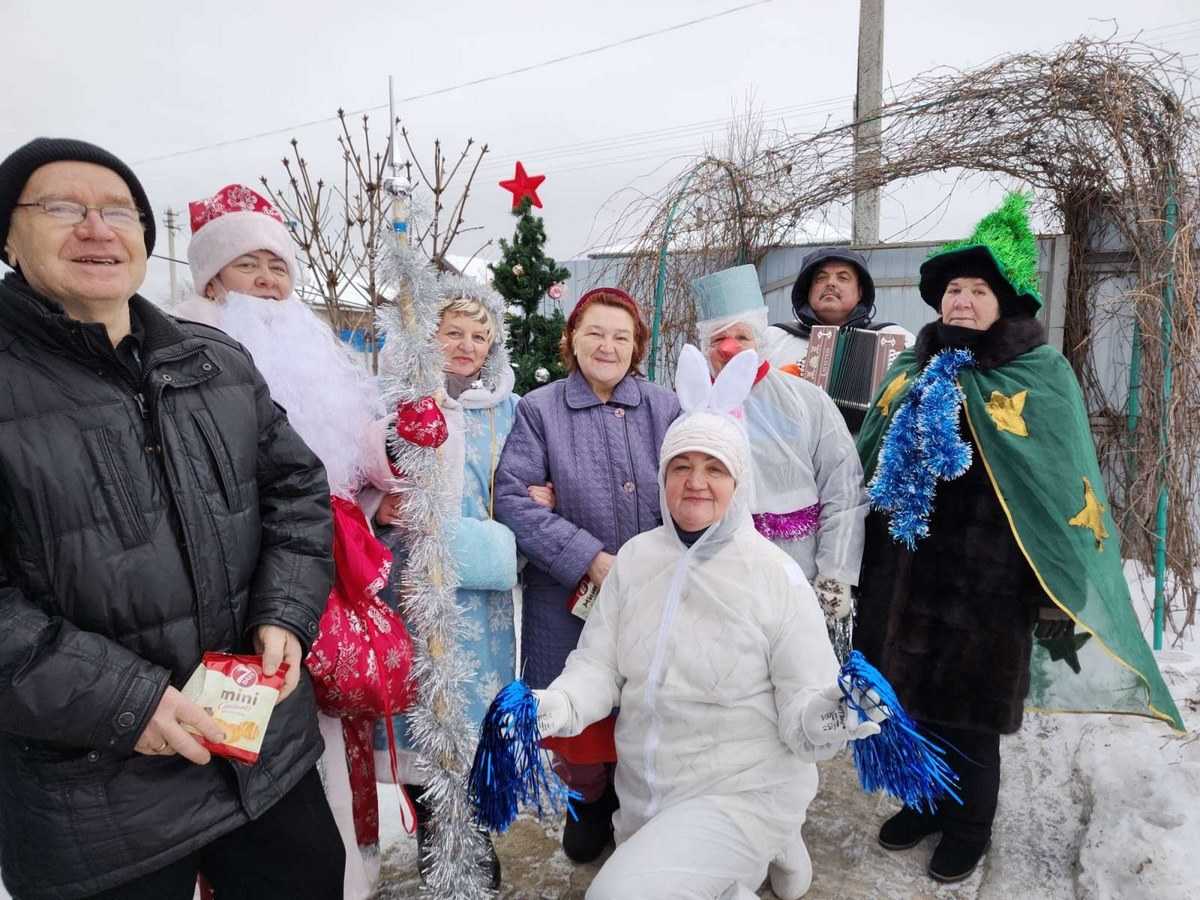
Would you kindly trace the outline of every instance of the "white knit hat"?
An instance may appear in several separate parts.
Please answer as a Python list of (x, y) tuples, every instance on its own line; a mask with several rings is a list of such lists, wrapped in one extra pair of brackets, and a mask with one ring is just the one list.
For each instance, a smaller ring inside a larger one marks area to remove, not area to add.
[(672, 459), (687, 452), (701, 452), (716, 458), (723, 463), (737, 483), (742, 484), (749, 473), (750, 449), (746, 434), (740, 424), (728, 415), (714, 412), (697, 411), (681, 416), (670, 427), (665, 435), (660, 454), (660, 475), (665, 472), (666, 467)]
[(188, 249), (188, 257), (196, 293), (202, 294), (209, 283), (223, 268), (241, 255), (265, 249), (281, 258), (287, 265), (294, 289), (300, 285), (301, 274), (296, 255), (296, 246), (281, 214), (263, 197), (244, 185), (230, 184), (211, 197), (189, 203), (192, 236)]

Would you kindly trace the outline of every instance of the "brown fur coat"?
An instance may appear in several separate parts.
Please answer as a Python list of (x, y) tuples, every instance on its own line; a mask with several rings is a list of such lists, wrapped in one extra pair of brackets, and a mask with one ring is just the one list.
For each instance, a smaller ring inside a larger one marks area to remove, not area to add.
[[(909, 714), (921, 721), (988, 732), (1010, 733), (1019, 729), (1028, 686), (1032, 631), (1044, 594), (1015, 539), (976, 449), (970, 469), (956, 480), (938, 483), (928, 537), (911, 552), (888, 535), (886, 518), (876, 511), (868, 515), (854, 645), (889, 679)], [(1044, 332), (1035, 319), (1000, 319), (973, 348), (980, 368), (995, 368), (1045, 342)], [(943, 346), (934, 322), (920, 332), (915, 349), (923, 366)], [(959, 423), (963, 437), (970, 442), (970, 430), (963, 416)]]

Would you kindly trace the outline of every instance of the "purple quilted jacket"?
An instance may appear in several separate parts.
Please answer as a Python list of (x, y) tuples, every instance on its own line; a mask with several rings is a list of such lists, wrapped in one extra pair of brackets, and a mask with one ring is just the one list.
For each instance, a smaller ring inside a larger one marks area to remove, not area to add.
[[(506, 441), (495, 476), (494, 517), (511, 529), (529, 562), (524, 571), (521, 655), (523, 678), (533, 688), (544, 688), (562, 671), (567, 655), (575, 648), (583, 623), (568, 611), (566, 601), (599, 551), (614, 553), (629, 539), (661, 524), (657, 478), (658, 456), (666, 430), (680, 412), (676, 394), (637, 376), (628, 376), (617, 385), (609, 402), (602, 404), (579, 371), (530, 393), (518, 402), (514, 426)], [(527, 495), (528, 485), (554, 482), (556, 508), (552, 511), (536, 505)]]

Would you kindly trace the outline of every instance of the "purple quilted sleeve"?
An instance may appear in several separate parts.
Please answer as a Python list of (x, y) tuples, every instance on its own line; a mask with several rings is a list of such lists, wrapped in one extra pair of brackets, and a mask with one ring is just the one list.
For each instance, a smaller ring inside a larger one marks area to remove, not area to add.
[(595, 556), (604, 549), (603, 543), (586, 530), (534, 502), (527, 494), (528, 485), (545, 483), (550, 478), (543, 418), (537, 405), (524, 399), (518, 405), (512, 430), (508, 436), (495, 475), (495, 518), (513, 531), (520, 552), (565, 587), (573, 588), (584, 575)]

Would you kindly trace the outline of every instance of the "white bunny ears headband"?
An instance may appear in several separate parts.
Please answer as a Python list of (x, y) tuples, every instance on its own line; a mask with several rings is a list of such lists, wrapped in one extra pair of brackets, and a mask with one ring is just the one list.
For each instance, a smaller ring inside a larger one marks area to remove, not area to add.
[(713, 380), (710, 376), (709, 362), (697, 347), (687, 343), (683, 348), (677, 365), (676, 390), (684, 413), (705, 412), (732, 415), (739, 409), (753, 387), (760, 360), (755, 350), (746, 350), (734, 356)]
[(685, 345), (679, 359), (676, 374), (676, 389), (683, 413), (671, 426), (664, 438), (660, 456), (660, 472), (673, 457), (688, 452), (702, 452), (720, 459), (739, 483), (745, 480), (750, 471), (750, 451), (747, 436), (736, 416), (754, 384), (759, 365), (758, 354), (752, 350), (744, 351), (730, 360), (714, 380), (710, 375), (709, 364), (700, 350), (692, 345)]

